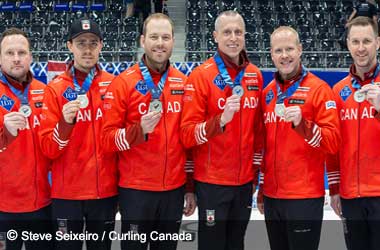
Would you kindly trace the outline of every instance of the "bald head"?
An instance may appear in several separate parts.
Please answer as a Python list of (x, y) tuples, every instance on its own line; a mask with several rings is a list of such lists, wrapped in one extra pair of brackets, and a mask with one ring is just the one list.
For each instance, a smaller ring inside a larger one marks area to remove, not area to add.
[(272, 44), (275, 37), (280, 36), (294, 36), (296, 40), (296, 44), (299, 45), (300, 43), (299, 35), (296, 30), (289, 26), (280, 26), (280, 27), (274, 30), (270, 37), (271, 45), (272, 46), (274, 45)]
[(230, 11), (225, 11), (219, 14), (215, 21), (215, 31), (219, 31), (221, 27), (222, 19), (226, 19), (227, 18), (231, 20), (237, 20), (242, 23), (242, 25), (245, 32), (245, 24), (244, 20), (240, 14), (236, 11), (228, 10)]

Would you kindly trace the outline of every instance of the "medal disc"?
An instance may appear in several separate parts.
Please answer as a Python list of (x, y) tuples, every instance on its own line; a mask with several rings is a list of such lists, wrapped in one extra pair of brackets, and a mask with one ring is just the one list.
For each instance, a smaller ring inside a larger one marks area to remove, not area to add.
[(366, 95), (365, 92), (357, 91), (354, 94), (354, 100), (359, 103), (365, 102), (363, 101), (366, 99)]
[(80, 102), (80, 108), (86, 108), (88, 106), (89, 102), (89, 100), (86, 94), (80, 94), (78, 95), (77, 96), (77, 100), (81, 101)]
[(239, 95), (237, 96), (242, 97), (244, 94), (244, 90), (242, 86), (240, 85), (236, 85), (238, 86), (234, 86), (232, 92), (234, 95)]
[(275, 112), (276, 116), (280, 117), (284, 117), (285, 115), (285, 105), (282, 103), (278, 104), (276, 104), (275, 107)]
[(25, 117), (29, 117), (32, 113), (32, 110), (30, 106), (26, 104), (24, 104), (19, 108), (19, 112), (23, 114)]
[(162, 110), (162, 105), (161, 101), (160, 101), (156, 99), (155, 99), (151, 101), (149, 107), (149, 112), (158, 111), (156, 112), (161, 112)]

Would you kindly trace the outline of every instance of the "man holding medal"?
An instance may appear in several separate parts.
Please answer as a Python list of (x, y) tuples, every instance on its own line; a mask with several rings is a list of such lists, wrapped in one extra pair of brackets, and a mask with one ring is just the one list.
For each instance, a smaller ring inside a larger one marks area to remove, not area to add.
[(336, 182), (340, 182), (339, 195), (334, 196), (331, 201), (331, 205), (337, 215), (341, 216), (344, 225), (345, 240), (348, 249), (353, 250), (366, 249), (371, 250), (380, 249), (380, 233), (379, 229), (380, 213), (380, 173), (378, 169), (380, 164), (379, 150), (380, 146), (380, 74), (380, 65), (377, 60), (377, 55), (380, 43), (377, 24), (369, 17), (357, 17), (347, 24), (347, 45), (353, 59), (353, 63), (348, 76), (336, 84), (333, 89), (339, 114), (342, 137), (342, 143), (339, 153), (328, 158), (327, 167), (339, 170), (336, 174)]
[[(148, 235), (147, 242), (131, 239), (121, 242), (121, 249), (132, 249), (136, 250), (145, 249), (150, 245), (150, 249), (174, 250), (178, 246), (175, 240), (150, 241), (149, 236), (152, 231), (173, 234), (178, 233), (183, 212), (187, 217), (195, 211), (195, 203), (194, 194), (189, 192), (185, 193), (186, 174), (185, 169), (186, 153), (180, 141), (179, 130), (180, 119), (182, 110), (184, 89), (187, 77), (171, 66), (169, 61), (174, 44), (174, 26), (172, 20), (167, 16), (161, 13), (151, 14), (145, 21), (140, 41), (145, 53), (140, 62), (123, 72), (113, 81), (108, 89), (105, 100), (105, 116), (103, 145), (107, 151), (118, 152), (118, 166), (120, 175), (119, 186), (119, 198), (123, 233), (140, 234)], [(184, 197), (187, 204), (184, 209)]]
[[(89, 19), (80, 19), (73, 22), (69, 30), (67, 45), (73, 56), (73, 62), (68, 65), (67, 71), (57, 77), (46, 86), (39, 139), (43, 151), (52, 161), (52, 214), (55, 230), (64, 233), (72, 232), (77, 234), (82, 232), (84, 227), (88, 233), (96, 233), (99, 237), (99, 241), (90, 240), (86, 242), (87, 249), (110, 249), (111, 243), (108, 236), (103, 241), (101, 235), (114, 229), (117, 200), (117, 180), (116, 155), (104, 153), (101, 141), (101, 129), (103, 117), (103, 100), (107, 88), (114, 76), (100, 69), (97, 63), (102, 46), (102, 34), (97, 24)], [(83, 242), (79, 240), (65, 241), (55, 241), (55, 249), (82, 249)]]
[(189, 77), (185, 88), (184, 109), (181, 121), (181, 138), (185, 147), (193, 148), (194, 158), (194, 175), (199, 212), (198, 246), (200, 250), (225, 249), (244, 249), (244, 238), (252, 207), (252, 198), (257, 182), (257, 167), (262, 158), (261, 151), (254, 150), (254, 146), (257, 142), (255, 133), (260, 131), (259, 103), (263, 85), (263, 81), (261, 73), (257, 67), (249, 62), (245, 50), (245, 23), (240, 14), (235, 11), (225, 11), (218, 16), (215, 22), (214, 40), (218, 45), (218, 50), (216, 54), (194, 70)]
[[(1, 66), (0, 79), (0, 197), (0, 244), (6, 249), (21, 250), (24, 241), (19, 237), (15, 241), (7, 240), (6, 233), (11, 229), (16, 230), (20, 236), (22, 231), (37, 233), (50, 233), (51, 225), (50, 221), (51, 213), (50, 187), (48, 181), (49, 161), (42, 153), (38, 142), (37, 135), (40, 123), (40, 116), (45, 85), (41, 82), (34, 79), (30, 70), (30, 65), (32, 61), (32, 55), (30, 49), (30, 42), (25, 32), (16, 28), (11, 28), (4, 31), (0, 38), (0, 62)], [(51, 249), (50, 241), (25, 241), (25, 250)]]
[[(272, 250), (318, 249), (323, 216), (324, 196), (324, 179), (326, 154), (337, 152), (340, 142), (339, 123), (337, 110), (332, 91), (329, 85), (308, 71), (301, 63), (302, 46), (300, 43), (298, 33), (291, 27), (283, 26), (274, 30), (271, 36), (271, 53), (272, 59), (278, 71), (274, 74), (274, 78), (263, 91), (262, 106), (263, 111), (265, 146), (264, 150), (265, 154), (260, 176), (260, 191), (258, 197), (258, 207), (261, 213), (265, 213), (265, 218), (270, 246)], [(330, 189), (331, 194), (337, 193), (338, 188), (332, 177), (336, 173), (328, 169)]]

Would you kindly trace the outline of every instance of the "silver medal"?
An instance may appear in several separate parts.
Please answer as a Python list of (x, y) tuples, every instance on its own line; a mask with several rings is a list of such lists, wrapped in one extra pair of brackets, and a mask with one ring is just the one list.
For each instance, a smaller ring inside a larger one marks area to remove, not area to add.
[(32, 114), (32, 110), (30, 106), (28, 104), (24, 104), (19, 108), (19, 112), (23, 114), (25, 116), (23, 117), (28, 117)]
[(77, 100), (81, 101), (80, 102), (80, 108), (86, 108), (88, 106), (89, 102), (89, 100), (86, 94), (78, 94), (77, 96)]
[(354, 100), (359, 103), (360, 103), (364, 102), (366, 98), (366, 94), (365, 92), (357, 91), (354, 94)]
[(158, 111), (156, 112), (161, 112), (162, 110), (162, 104), (160, 100), (155, 99), (151, 101), (149, 107), (149, 112)]
[(242, 86), (241, 85), (237, 85), (233, 87), (232, 92), (234, 95), (239, 95), (237, 96), (242, 97), (244, 94), (244, 90)]
[(285, 115), (285, 110), (286, 108), (284, 104), (282, 103), (278, 104), (276, 104), (275, 107), (275, 112), (276, 116), (280, 117), (284, 117)]

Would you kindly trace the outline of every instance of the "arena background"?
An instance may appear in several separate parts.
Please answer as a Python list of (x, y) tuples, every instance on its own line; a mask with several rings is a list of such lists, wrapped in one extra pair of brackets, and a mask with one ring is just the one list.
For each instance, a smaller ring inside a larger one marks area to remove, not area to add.
[[(175, 47), (171, 61), (175, 67), (188, 75), (195, 67), (215, 52), (216, 48), (212, 34), (215, 18), (223, 10), (237, 9), (246, 21), (246, 47), (250, 61), (262, 69), (265, 85), (271, 80), (274, 70), (269, 51), (269, 37), (274, 28), (283, 25), (290, 25), (299, 31), (303, 49), (303, 62), (305, 66), (332, 86), (346, 75), (352, 60), (345, 46), (345, 21), (349, 16), (356, 1), (346, 0), (233, 0), (222, 1), (201, 0), (168, 0), (165, 7), (175, 24)], [(139, 47), (138, 41), (142, 21), (140, 17), (125, 18), (126, 6), (123, 0), (47, 1), (42, 0), (26, 1), (0, 1), (0, 18), (2, 22), (0, 33), (9, 27), (19, 27), (28, 33), (31, 41), (34, 60), (31, 69), (36, 78), (46, 83), (52, 76), (63, 71), (65, 64), (70, 58), (66, 45), (67, 30), (72, 20), (85, 16), (93, 18), (99, 23), (104, 35), (104, 47), (100, 59), (100, 64), (103, 69), (116, 75), (124, 70), (140, 59), (142, 51)], [(340, 224), (336, 223), (323, 229), (320, 249), (344, 249), (342, 229)], [(263, 217), (254, 209), (251, 218), (262, 222), (253, 229), (255, 237), (247, 237), (247, 246), (255, 246), (255, 249), (270, 249), (266, 242), (262, 247), (250, 242), (258, 239), (262, 242), (266, 237)], [(326, 198), (325, 221), (339, 221), (328, 206)], [(196, 230), (192, 223), (197, 220), (197, 215), (185, 219), (188, 223), (186, 229)], [(339, 245), (325, 247), (322, 243), (326, 237)], [(194, 249), (194, 246), (180, 244), (179, 249)], [(119, 244), (113, 244), (113, 249), (119, 249)], [(136, 13), (142, 7), (137, 4)], [(246, 235), (250, 235), (249, 229)]]

